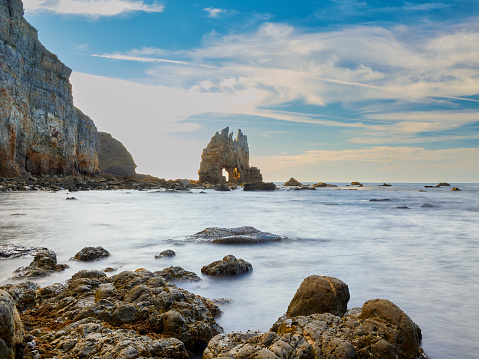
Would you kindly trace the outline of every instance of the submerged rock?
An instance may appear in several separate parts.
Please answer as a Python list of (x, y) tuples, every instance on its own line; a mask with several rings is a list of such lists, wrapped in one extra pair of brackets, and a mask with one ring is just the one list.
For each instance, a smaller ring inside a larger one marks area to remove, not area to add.
[(172, 250), (168, 249), (163, 251), (159, 254), (154, 257), (157, 259), (168, 257), (171, 257), (176, 256), (176, 253)]
[(279, 241), (287, 238), (267, 232), (262, 232), (250, 226), (242, 226), (244, 227), (228, 228), (209, 227), (191, 236), (185, 238), (189, 240), (199, 240), (208, 241), (213, 243), (226, 244), (254, 244), (275, 241)]
[(226, 255), (222, 260), (213, 262), (208, 265), (202, 267), (201, 272), (207, 275), (212, 276), (228, 276), (241, 274), (246, 273), (253, 270), (252, 264), (242, 259), (236, 259), (236, 257), (232, 255)]
[(437, 206), (428, 203), (424, 203), (424, 204), (420, 206), (423, 208), (432, 208)]
[(427, 357), (420, 346), (421, 334), (419, 327), (399, 308), (391, 302), (383, 299), (377, 299), (365, 302), (362, 309), (358, 308), (349, 311), (343, 316), (338, 316), (328, 312), (294, 316), (282, 315), (267, 333), (256, 332), (220, 334), (214, 337), (209, 343), (203, 354), (203, 359), (224, 358), (255, 358), (318, 359), (334, 358), (341, 359), (365, 359), (370, 358), (393, 359), (426, 359)]
[(44, 277), (53, 273), (64, 270), (69, 266), (65, 264), (57, 264), (57, 260), (55, 252), (51, 250), (39, 250), (36, 254), (33, 261), (25, 268), (21, 267), (15, 271), (19, 273), (12, 278), (16, 279), (40, 277)]
[(0, 358), (5, 359), (14, 359), (20, 357), (19, 350), (24, 341), (24, 332), (23, 325), (13, 299), (8, 293), (3, 290), (0, 290)]
[(110, 253), (102, 247), (98, 246), (99, 247), (86, 247), (79, 251), (75, 256), (71, 258), (72, 260), (85, 261), (95, 261), (108, 256), (110, 255)]

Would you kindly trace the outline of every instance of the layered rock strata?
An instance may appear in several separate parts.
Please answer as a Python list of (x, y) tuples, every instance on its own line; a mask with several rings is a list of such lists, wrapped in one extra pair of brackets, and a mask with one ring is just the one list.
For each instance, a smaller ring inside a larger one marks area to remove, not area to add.
[[(239, 129), (236, 139), (233, 139), (233, 133), (229, 133), (229, 127), (225, 127), (220, 133), (216, 132), (202, 154), (200, 168), (198, 172), (200, 183), (220, 184), (228, 182), (240, 184), (245, 183), (262, 183), (262, 176), (259, 169), (255, 167), (250, 167), (249, 162), (249, 149), (246, 135), (244, 135)], [(229, 174), (227, 179), (222, 173), (223, 169)]]
[(99, 165), (102, 173), (123, 176), (133, 176), (136, 174), (135, 169), (137, 166), (132, 156), (121, 142), (111, 136), (111, 134), (104, 132), (98, 132), (100, 142)]
[(0, 176), (13, 177), (29, 173), (34, 175), (49, 174), (95, 174), (98, 170), (98, 158), (99, 144), (97, 130), (92, 120), (73, 105), (72, 90), (69, 80), (71, 70), (39, 42), (36, 30), (23, 18), (23, 3), (19, 0), (0, 0)]

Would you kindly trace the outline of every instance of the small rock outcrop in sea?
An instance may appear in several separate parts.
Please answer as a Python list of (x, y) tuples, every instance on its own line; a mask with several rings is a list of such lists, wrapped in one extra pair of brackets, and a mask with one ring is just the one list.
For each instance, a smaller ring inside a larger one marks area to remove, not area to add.
[(166, 280), (170, 281), (170, 280), (193, 281), (200, 281), (201, 279), (198, 275), (193, 272), (189, 271), (186, 270), (181, 267), (177, 266), (172, 266), (170, 267), (162, 269), (164, 270), (156, 271), (155, 274), (156, 275), (162, 276)]
[(355, 181), (354, 181), (350, 183), (352, 184), (351, 185), (362, 187), (364, 185), (362, 183)]
[[(203, 354), (203, 359), (224, 358), (276, 358), (299, 359), (322, 359), (329, 358), (354, 359), (380, 358), (387, 359), (426, 359), (427, 357), (420, 346), (421, 332), (418, 326), (399, 308), (393, 303), (384, 299), (375, 299), (365, 302), (362, 308), (356, 308), (346, 312), (344, 316), (331, 314), (323, 308), (317, 308), (320, 312), (294, 316), (283, 315), (274, 323), (269, 331), (265, 333), (250, 331), (246, 333), (237, 332), (217, 335), (209, 343)], [(337, 303), (332, 305), (334, 311), (344, 304), (344, 299), (336, 297), (331, 285), (330, 300), (338, 299)], [(326, 294), (326, 288), (318, 289)], [(332, 279), (341, 282), (342, 289), (344, 283), (335, 278)]]
[(297, 291), (289, 305), (286, 314), (289, 318), (301, 315), (305, 316), (316, 313), (331, 313), (338, 316), (343, 316), (347, 309), (347, 304), (350, 298), (349, 290), (347, 285), (337, 278), (324, 276), (311, 275), (304, 280)]
[(9, 244), (4, 244), (0, 245), (0, 259), (14, 258), (23, 256), (28, 255), (34, 255), (40, 250), (47, 250), (47, 248), (43, 247), (26, 247), (21, 245)]
[(288, 181), (283, 184), (283, 186), (302, 186), (302, 183), (293, 178), (290, 178)]
[(225, 184), (219, 184), (221, 185), (216, 185), (214, 189), (216, 190), (214, 191), (231, 191), (231, 188)]
[(439, 188), (438, 187), (446, 186), (450, 186), (450, 184), (446, 182), (439, 182), (435, 187)]
[(317, 183), (312, 185), (312, 187), (316, 188), (317, 187), (337, 187), (337, 186), (333, 184), (328, 184), (323, 182), (319, 182)]
[(96, 247), (86, 247), (79, 251), (75, 256), (71, 258), (72, 260), (85, 261), (89, 262), (91, 261), (95, 261), (104, 257), (106, 257), (110, 255), (110, 254), (107, 250), (100, 246)]
[(98, 132), (100, 144), (99, 161), (99, 166), (102, 173), (111, 174), (122, 176), (132, 176), (136, 174), (135, 169), (137, 166), (134, 161), (132, 156), (121, 142), (111, 136), (111, 134), (104, 132)]
[[(125, 271), (108, 278), (103, 272), (83, 270), (73, 275), (66, 285), (58, 284), (41, 288), (32, 283), (28, 285), (22, 283), (3, 287), (15, 298), (30, 298), (18, 304), (22, 321), (28, 324), (29, 332), (36, 344), (35, 349), (41, 357), (51, 357), (72, 359), (81, 357), (110, 358), (129, 357), (189, 358), (187, 350), (195, 354), (200, 354), (213, 336), (221, 332), (222, 328), (215, 321), (214, 317), (220, 313), (219, 307), (209, 300), (193, 294), (170, 283), (162, 276), (144, 269), (133, 271)], [(31, 350), (26, 346), (22, 357), (33, 357)]]
[(47, 276), (53, 273), (65, 270), (69, 266), (65, 264), (57, 264), (57, 260), (55, 252), (46, 249), (44, 250), (39, 250), (35, 255), (34, 259), (28, 266), (24, 268), (22, 267), (16, 270), (17, 274), (12, 278), (17, 279), (43, 277)]
[(71, 70), (39, 42), (37, 32), (23, 17), (23, 3), (19, 0), (0, 0), (0, 176), (7, 177), (23, 176), (29, 173), (35, 175), (52, 174), (94, 174), (98, 172), (98, 160), (99, 144), (97, 130), (92, 120), (74, 106), (71, 85), (69, 81)]
[(457, 187), (454, 187), (450, 190), (453, 191), (460, 191), (462, 190)]
[[(244, 135), (239, 129), (236, 139), (233, 139), (233, 133), (229, 134), (229, 127), (225, 127), (220, 133), (218, 132), (212, 137), (207, 147), (203, 149), (200, 166), (198, 173), (200, 183), (221, 184), (228, 182), (237, 184), (248, 183), (262, 183), (262, 176), (259, 169), (255, 167), (250, 167), (249, 162), (249, 149), (246, 135)], [(228, 174), (228, 178), (225, 178), (222, 173), (224, 169)]]
[(270, 182), (266, 183), (258, 183), (252, 184), (248, 183), (243, 186), (243, 190), (246, 191), (272, 191), (276, 190), (276, 186), (274, 183)]
[(176, 254), (173, 250), (169, 249), (167, 249), (156, 255), (155, 256), (156, 260), (157, 259), (168, 257), (172, 257), (177, 255)]
[(18, 311), (12, 298), (5, 290), (0, 290), (0, 358), (5, 359), (11, 359), (20, 358), (19, 350), (24, 341), (24, 329)]
[(228, 228), (209, 227), (193, 235), (186, 237), (187, 240), (195, 240), (208, 241), (213, 243), (226, 244), (254, 244), (282, 240), (287, 238), (285, 237), (266, 232), (262, 232), (250, 226), (242, 226), (244, 227)]
[(228, 276), (237, 275), (249, 272), (253, 270), (252, 264), (242, 259), (238, 259), (232, 255), (227, 255), (221, 260), (212, 262), (208, 265), (202, 267), (201, 272), (204, 274), (211, 276)]
[(420, 206), (423, 208), (433, 208), (437, 206), (428, 203), (424, 203), (424, 204)]

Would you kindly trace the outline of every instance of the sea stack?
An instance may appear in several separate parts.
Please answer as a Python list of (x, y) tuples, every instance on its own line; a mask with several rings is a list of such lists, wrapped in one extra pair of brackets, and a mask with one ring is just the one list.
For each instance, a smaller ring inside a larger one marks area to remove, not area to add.
[(64, 175), (95, 174), (98, 170), (99, 141), (96, 127), (92, 120), (73, 105), (72, 88), (69, 79), (72, 70), (66, 66), (39, 42), (37, 32), (23, 17), (23, 3), (19, 0), (0, 0), (0, 177), (14, 177), (28, 174), (37, 175)]
[[(233, 133), (229, 133), (229, 127), (225, 127), (220, 133), (218, 132), (212, 137), (207, 147), (203, 150), (199, 172), (199, 183), (222, 184), (227, 182), (236, 184), (253, 183), (262, 183), (262, 176), (259, 169), (255, 167), (250, 167), (249, 162), (249, 149), (247, 140), (247, 136), (242, 133), (239, 128), (236, 139), (233, 139)], [(223, 168), (228, 174), (228, 179), (222, 173)]]

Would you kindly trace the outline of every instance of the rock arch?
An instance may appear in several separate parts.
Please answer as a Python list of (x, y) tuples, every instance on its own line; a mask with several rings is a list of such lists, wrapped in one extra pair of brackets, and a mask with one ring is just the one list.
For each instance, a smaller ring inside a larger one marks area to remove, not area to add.
[[(201, 160), (200, 168), (198, 172), (199, 176), (199, 181), (202, 183), (219, 184), (226, 183), (227, 179), (231, 183), (235, 183), (239, 184), (246, 183), (262, 183), (262, 176), (258, 168), (249, 166), (249, 149), (246, 136), (239, 129), (236, 139), (233, 139), (233, 133), (229, 133), (229, 127), (225, 127), (220, 133), (218, 132), (212, 137), (207, 147), (203, 149)], [(228, 174), (228, 179), (222, 174), (223, 168)]]

